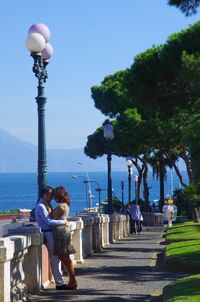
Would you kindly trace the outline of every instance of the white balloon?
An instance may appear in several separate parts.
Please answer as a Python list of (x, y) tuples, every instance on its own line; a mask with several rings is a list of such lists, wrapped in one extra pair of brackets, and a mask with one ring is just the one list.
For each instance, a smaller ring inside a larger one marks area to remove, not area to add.
[(45, 47), (46, 44), (45, 39), (41, 34), (37, 33), (33, 33), (29, 34), (29, 35), (26, 40), (26, 48), (31, 52), (42, 52)]

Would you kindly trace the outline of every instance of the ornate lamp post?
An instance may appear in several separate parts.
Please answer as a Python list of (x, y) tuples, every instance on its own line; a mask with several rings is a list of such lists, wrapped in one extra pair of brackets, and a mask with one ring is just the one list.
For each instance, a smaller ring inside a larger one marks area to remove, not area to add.
[(131, 181), (132, 169), (132, 165), (133, 165), (131, 157), (127, 157), (126, 159), (126, 163), (128, 168), (128, 202), (130, 205), (131, 201)]
[(82, 178), (84, 180), (83, 183), (85, 185), (85, 189), (86, 203), (86, 209), (88, 206), (88, 183), (84, 181), (87, 181), (86, 177), (82, 176), (73, 175), (72, 177), (73, 179)]
[(45, 83), (48, 76), (46, 68), (53, 53), (53, 49), (50, 43), (48, 42), (50, 38), (50, 31), (47, 26), (41, 23), (38, 23), (31, 26), (28, 32), (28, 36), (26, 40), (26, 46), (28, 50), (29, 50), (34, 61), (33, 66), (33, 72), (38, 80), (38, 93), (36, 99), (38, 110), (38, 192), (47, 185), (47, 171), (46, 148), (45, 125), (45, 108), (46, 98), (44, 94)]
[[(98, 199), (99, 203), (99, 211), (100, 213), (101, 199), (101, 191), (104, 189), (101, 189), (100, 184), (98, 182), (90, 180), (87, 180), (83, 181), (85, 184), (92, 183), (96, 184), (98, 188), (96, 188), (96, 192), (98, 192), (98, 193), (99, 201)], [(89, 209), (90, 211), (90, 208)]]
[(124, 205), (124, 181), (121, 181), (121, 190), (122, 202), (123, 207)]
[(136, 175), (134, 176), (135, 190), (135, 200), (137, 204), (138, 202), (138, 176)]
[(105, 125), (104, 126), (104, 137), (107, 142), (107, 156), (108, 174), (108, 213), (112, 213), (112, 183), (111, 166), (112, 156), (110, 148), (110, 144), (114, 137), (114, 130), (113, 126), (109, 123)]
[(92, 201), (93, 197), (90, 183), (89, 179), (90, 181), (89, 175), (88, 168), (86, 164), (87, 163), (81, 162), (76, 163), (79, 165), (82, 165), (84, 167), (86, 174), (86, 178), (88, 182), (87, 184), (88, 188), (88, 192), (89, 206), (89, 211), (92, 206)]

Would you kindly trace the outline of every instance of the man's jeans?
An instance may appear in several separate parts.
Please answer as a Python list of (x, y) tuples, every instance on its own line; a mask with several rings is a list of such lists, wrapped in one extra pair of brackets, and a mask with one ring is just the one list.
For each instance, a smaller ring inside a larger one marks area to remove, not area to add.
[(131, 222), (130, 231), (131, 235), (132, 233), (136, 233), (136, 232), (140, 233), (141, 229), (140, 227), (140, 223), (139, 220), (135, 220), (131, 219), (130, 224)]

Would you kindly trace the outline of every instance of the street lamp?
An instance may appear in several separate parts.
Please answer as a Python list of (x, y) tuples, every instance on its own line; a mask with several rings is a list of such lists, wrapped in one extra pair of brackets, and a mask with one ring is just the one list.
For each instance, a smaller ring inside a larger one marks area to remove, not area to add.
[(86, 209), (88, 205), (88, 184), (84, 182), (87, 181), (86, 177), (82, 176), (73, 175), (72, 177), (73, 179), (82, 178), (84, 181), (83, 182), (85, 185), (86, 201)]
[(102, 190), (99, 184), (100, 183), (95, 182), (97, 181), (85, 180), (84, 183), (86, 184), (93, 183), (97, 185), (98, 187), (96, 190), (97, 193), (98, 191), (99, 201), (99, 212), (100, 212), (101, 198), (101, 191), (103, 191), (103, 188)]
[(107, 142), (107, 150), (108, 148), (107, 156), (108, 174), (108, 213), (112, 213), (112, 183), (111, 166), (112, 156), (110, 148), (110, 144), (114, 137), (114, 129), (112, 125), (113, 124), (107, 123), (109, 124), (105, 124), (103, 128), (104, 132), (104, 137)]
[(128, 168), (128, 204), (132, 203), (131, 202), (131, 182), (132, 168), (133, 162), (132, 164), (132, 159), (131, 157), (127, 157), (126, 159), (126, 163)]
[(121, 181), (121, 188), (122, 200), (122, 204), (124, 207), (124, 181)]
[[(88, 191), (89, 205), (89, 209), (90, 209), (92, 205), (92, 201), (93, 197), (91, 189), (90, 182), (89, 182), (88, 183)], [(86, 179), (89, 181), (91, 179), (89, 179), (89, 174), (87, 165), (83, 162), (79, 162), (76, 164), (81, 165), (85, 168), (86, 175)]]
[(47, 184), (47, 170), (46, 149), (45, 126), (45, 108), (46, 98), (44, 94), (45, 83), (48, 77), (46, 68), (53, 53), (53, 49), (50, 43), (48, 42), (50, 38), (50, 30), (46, 25), (41, 23), (33, 24), (29, 29), (28, 34), (26, 41), (26, 48), (29, 50), (34, 61), (33, 68), (33, 72), (38, 80), (38, 92), (36, 100), (38, 107), (38, 194)]
[(135, 200), (137, 204), (138, 201), (138, 176), (136, 175), (134, 176), (135, 190)]

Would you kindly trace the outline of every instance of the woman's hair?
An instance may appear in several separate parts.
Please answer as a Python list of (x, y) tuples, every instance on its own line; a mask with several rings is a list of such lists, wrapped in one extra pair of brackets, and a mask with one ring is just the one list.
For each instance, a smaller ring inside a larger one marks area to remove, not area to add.
[(69, 207), (70, 205), (70, 199), (69, 195), (67, 191), (63, 186), (58, 186), (60, 187), (56, 187), (53, 191), (53, 198), (55, 198), (55, 200), (59, 203), (66, 203)]

